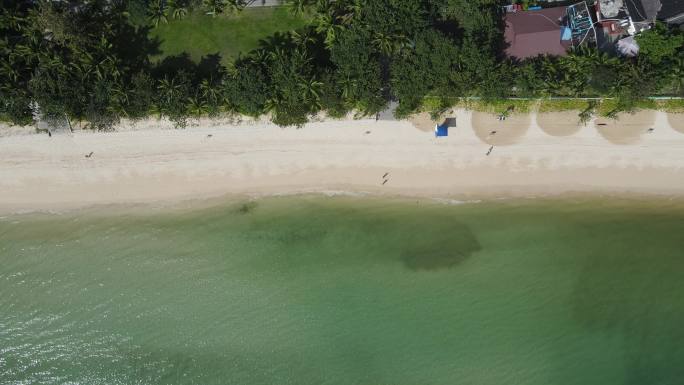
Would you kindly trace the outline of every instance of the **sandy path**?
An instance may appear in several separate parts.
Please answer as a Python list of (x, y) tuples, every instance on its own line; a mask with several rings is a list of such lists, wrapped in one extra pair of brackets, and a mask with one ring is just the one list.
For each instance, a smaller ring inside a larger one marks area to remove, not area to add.
[[(599, 133), (593, 123), (582, 127), (573, 136), (549, 136), (533, 122), (504, 146), (482, 137), (482, 126), (501, 123), (488, 121), (473, 129), (473, 113), (460, 110), (457, 114), (458, 127), (451, 129), (448, 138), (435, 138), (433, 134), (418, 130), (408, 122), (342, 121), (309, 124), (304, 129), (280, 128), (269, 124), (235, 125), (217, 122), (183, 130), (151, 128), (108, 133), (77, 132), (71, 135), (13, 135), (0, 137), (0, 208), (1, 212), (68, 208), (110, 203), (163, 202), (219, 196), (232, 193), (262, 194), (344, 190), (393, 195), (411, 195), (465, 199), (579, 192), (629, 192), (680, 195), (684, 193), (684, 134), (670, 128), (666, 114), (657, 113), (653, 133), (640, 135), (635, 141), (631, 130), (625, 131), (630, 144), (615, 145), (617, 139)], [(382, 175), (389, 171), (389, 181), (382, 186)], [(490, 143), (496, 144), (491, 154), (486, 156)], [(526, 120), (537, 122), (533, 115)], [(152, 121), (147, 126), (161, 125)], [(85, 158), (92, 151), (93, 157)]]

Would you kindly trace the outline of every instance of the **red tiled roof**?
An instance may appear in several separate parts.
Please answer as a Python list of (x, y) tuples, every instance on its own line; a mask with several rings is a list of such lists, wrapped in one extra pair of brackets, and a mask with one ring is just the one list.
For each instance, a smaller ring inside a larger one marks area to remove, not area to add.
[(561, 56), (567, 54), (568, 45), (561, 42), (561, 23), (559, 19), (566, 15), (566, 7), (556, 7), (535, 11), (526, 11), (506, 14), (505, 20), (506, 24), (505, 38), (508, 45), (506, 49), (506, 54), (511, 57), (522, 59), (536, 56), (541, 54), (556, 55)]

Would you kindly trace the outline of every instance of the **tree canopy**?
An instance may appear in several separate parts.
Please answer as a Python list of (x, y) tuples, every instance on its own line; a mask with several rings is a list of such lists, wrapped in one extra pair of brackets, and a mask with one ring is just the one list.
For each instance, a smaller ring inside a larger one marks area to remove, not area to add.
[(109, 130), (122, 118), (138, 119), (155, 114), (171, 119), (178, 127), (184, 127), (189, 117), (234, 113), (256, 116), (268, 113), (278, 125), (301, 125), (321, 110), (338, 117), (351, 111), (372, 115), (384, 109), (390, 99), (398, 101), (397, 115), (404, 116), (417, 110), (428, 95), (446, 101), (461, 97), (477, 96), (488, 98), (562, 96), (607, 96), (619, 98), (619, 108), (630, 109), (639, 98), (654, 94), (679, 94), (683, 93), (684, 35), (661, 24), (637, 37), (642, 53), (636, 58), (616, 58), (591, 49), (580, 49), (562, 57), (540, 57), (515, 62), (503, 56), (503, 29), (499, 0), (288, 0), (292, 12), (307, 14), (311, 24), (296, 31), (284, 31), (264, 40), (258, 49), (245, 53), (225, 68), (220, 57), (207, 57), (197, 64), (183, 54), (151, 63), (158, 44), (148, 33), (154, 26), (184, 17), (195, 7), (211, 17), (242, 10), (245, 0), (156, 0), (28, 1), (4, 0), (0, 15), (0, 118), (19, 124), (29, 124), (36, 106), (44, 116), (61, 116), (85, 122), (92, 129)]

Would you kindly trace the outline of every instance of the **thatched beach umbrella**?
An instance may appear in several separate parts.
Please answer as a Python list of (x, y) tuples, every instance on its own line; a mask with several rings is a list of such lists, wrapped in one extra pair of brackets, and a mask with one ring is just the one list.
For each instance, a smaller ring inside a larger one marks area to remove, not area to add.
[(596, 119), (596, 127), (599, 134), (611, 143), (624, 145), (629, 144), (634, 144), (639, 142), (642, 135), (648, 132), (649, 128), (653, 127), (656, 117), (656, 112), (653, 110), (641, 110), (634, 113), (622, 113), (618, 115), (618, 119), (600, 118)]
[(473, 112), (472, 119), (472, 124), (475, 134), (484, 142), (491, 145), (498, 146), (511, 145), (517, 143), (527, 132), (531, 123), (531, 116), (528, 114), (511, 114), (504, 120), (500, 120), (497, 114), (478, 112)]
[(684, 133), (684, 113), (668, 113), (667, 115), (668, 121), (671, 127), (675, 130), (681, 133)]
[(582, 127), (582, 122), (580, 124), (579, 111), (562, 111), (558, 112), (541, 112), (537, 114), (537, 124), (546, 134), (557, 137), (570, 136), (578, 132)]

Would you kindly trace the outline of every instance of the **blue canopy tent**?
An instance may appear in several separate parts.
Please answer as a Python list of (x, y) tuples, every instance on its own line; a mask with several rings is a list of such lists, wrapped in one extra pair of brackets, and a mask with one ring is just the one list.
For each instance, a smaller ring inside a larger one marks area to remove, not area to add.
[(445, 124), (435, 126), (435, 136), (438, 137), (444, 137), (448, 136), (448, 131), (449, 125), (445, 123)]
[(561, 40), (564, 41), (568, 41), (572, 40), (572, 29), (568, 27), (564, 26), (561, 29)]

